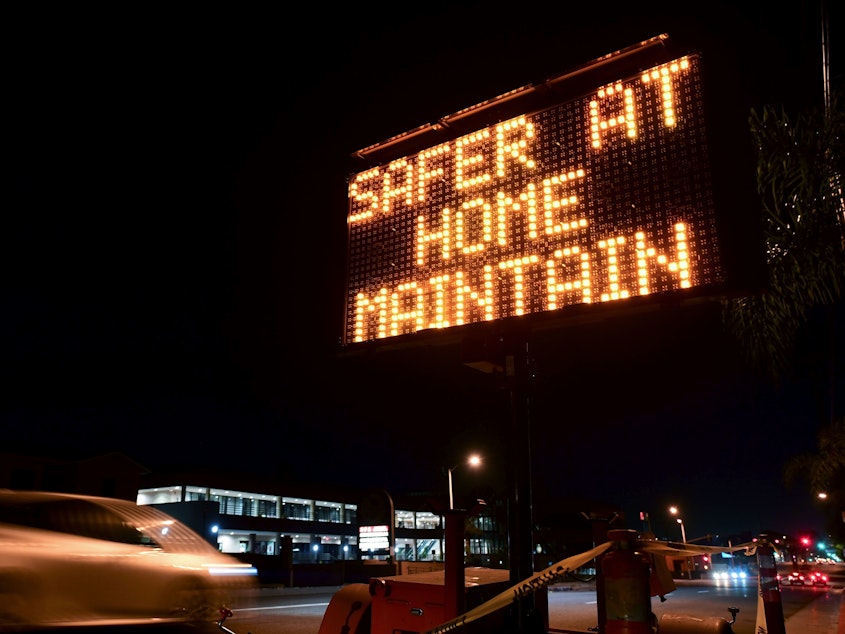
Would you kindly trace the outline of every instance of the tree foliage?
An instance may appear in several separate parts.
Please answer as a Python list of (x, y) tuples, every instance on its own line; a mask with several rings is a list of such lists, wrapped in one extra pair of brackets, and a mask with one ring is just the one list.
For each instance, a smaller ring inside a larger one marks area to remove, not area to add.
[[(737, 340), (750, 366), (777, 383), (794, 366), (798, 337), (820, 313), (827, 313), (828, 347), (819, 354), (829, 356), (825, 364), (833, 379), (841, 369), (835, 368), (833, 338), (843, 336), (842, 327), (831, 317), (842, 304), (845, 285), (845, 200), (843, 196), (843, 139), (845, 135), (845, 115), (842, 90), (834, 94), (827, 110), (812, 109), (799, 113), (793, 120), (783, 108), (771, 106), (750, 113), (750, 130), (757, 152), (757, 190), (763, 210), (763, 230), (768, 278), (765, 290), (755, 295), (727, 300), (723, 306), (724, 324)], [(831, 410), (829, 419), (818, 430), (818, 452), (797, 455), (784, 466), (784, 479), (788, 485), (803, 479), (814, 497), (824, 491), (827, 495), (828, 526), (841, 553), (845, 530), (838, 517), (845, 502), (845, 418), (839, 417)]]
[(805, 453), (797, 455), (787, 462), (784, 471), (784, 478), (788, 485), (802, 479), (808, 484), (811, 492), (815, 497), (824, 492), (827, 498), (818, 500), (828, 518), (828, 533), (834, 540), (834, 545), (841, 557), (845, 546), (845, 506), (845, 419), (841, 417), (822, 427), (817, 435), (818, 445), (818, 453)]
[(825, 110), (807, 109), (792, 119), (783, 107), (768, 106), (750, 116), (751, 135), (757, 151), (757, 189), (763, 211), (763, 229), (768, 275), (767, 288), (761, 293), (725, 301), (723, 314), (725, 326), (737, 339), (752, 367), (776, 381), (784, 375), (792, 361), (796, 339), (812, 313), (842, 301), (845, 284), (845, 205), (843, 201), (843, 139), (845, 135), (845, 116), (842, 91), (832, 96), (830, 107)]
[(835, 495), (838, 489), (842, 493), (845, 480), (845, 418), (838, 418), (822, 428), (818, 434), (818, 453), (806, 453), (795, 456), (788, 462), (785, 468), (785, 479), (790, 483), (800, 479), (806, 480), (811, 488), (816, 494), (824, 492), (830, 496)]

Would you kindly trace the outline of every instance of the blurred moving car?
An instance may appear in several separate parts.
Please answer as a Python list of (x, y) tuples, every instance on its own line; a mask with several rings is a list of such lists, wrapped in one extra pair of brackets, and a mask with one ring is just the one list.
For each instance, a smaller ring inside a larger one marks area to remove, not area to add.
[(829, 579), (827, 575), (819, 571), (812, 571), (805, 577), (809, 584), (814, 586), (821, 587), (825, 587), (829, 585)]
[(82, 495), (41, 492), (0, 490), (0, 632), (53, 627), (213, 621), (234, 590), (251, 586), (256, 580), (255, 568), (217, 550), (212, 545), (182, 523), (154, 507), (138, 505), (130, 501)]

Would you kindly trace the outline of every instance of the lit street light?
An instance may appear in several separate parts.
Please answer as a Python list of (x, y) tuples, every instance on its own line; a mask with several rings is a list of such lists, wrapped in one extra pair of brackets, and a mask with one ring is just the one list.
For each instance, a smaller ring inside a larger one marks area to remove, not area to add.
[[(682, 540), (682, 543), (686, 544), (687, 543), (684, 523), (682, 517), (677, 517), (676, 520), (680, 527)], [(671, 506), (669, 509), (670, 514), (674, 516), (679, 514), (679, 509), (675, 506)], [(687, 570), (690, 579), (692, 577), (692, 570)], [(685, 561), (688, 566), (689, 560), (685, 556)]]
[[(684, 524), (682, 518), (678, 517), (676, 521), (680, 525), (682, 540), (683, 543), (686, 543), (686, 540)], [(674, 516), (678, 515), (679, 510), (676, 506), (672, 506), (668, 508), (670, 514)]]
[[(458, 510), (454, 508), (453, 482), (452, 473), (460, 464), (448, 469), (449, 505), (449, 510), (445, 512), (446, 522), (445, 526), (444, 597), (444, 617), (448, 619), (455, 618), (466, 610), (466, 600), (464, 566), (464, 558), (465, 522), (467, 517), (476, 511)], [(476, 467), (481, 464), (481, 458), (476, 453), (468, 457), (466, 462), (469, 466)]]
[[(454, 507), (453, 485), (452, 472), (461, 465), (459, 463), (448, 470), (449, 507), (451, 511)], [(478, 467), (481, 463), (481, 459), (479, 455), (473, 454), (468, 457), (466, 464), (472, 467)]]

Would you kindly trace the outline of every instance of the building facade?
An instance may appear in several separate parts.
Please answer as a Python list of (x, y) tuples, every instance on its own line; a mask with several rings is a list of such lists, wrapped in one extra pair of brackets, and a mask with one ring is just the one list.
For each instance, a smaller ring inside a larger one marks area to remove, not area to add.
[[(386, 549), (372, 550), (361, 546), (358, 532), (368, 523), (372, 491), (351, 490), (340, 486), (322, 486), (252, 477), (220, 470), (155, 472), (118, 451), (105, 454), (68, 457), (0, 453), (0, 488), (79, 493), (132, 500), (143, 505), (155, 505), (193, 529), (221, 551), (277, 570), (290, 570), (293, 565), (323, 564), (336, 562), (393, 563), (418, 567), (444, 564), (446, 501), (424, 494), (392, 497), (385, 491), (376, 492), (390, 499), (390, 518), (383, 518), (388, 539)], [(588, 501), (555, 501), (550, 510), (534, 506), (535, 570), (539, 570), (568, 555), (591, 548), (596, 538), (595, 528), (583, 519), (585, 510), (600, 508)], [(474, 491), (471, 499), (486, 501), (466, 517), (464, 549), (466, 565), (500, 568), (508, 568), (508, 496), (492, 490)]]
[[(136, 502), (141, 505), (154, 505), (185, 523), (225, 553), (282, 556), (294, 563), (313, 563), (350, 560), (385, 559), (400, 561), (442, 561), (444, 553), (444, 518), (427, 507), (427, 503), (410, 497), (404, 507), (400, 501), (393, 511), (391, 543), (388, 550), (375, 552), (359, 547), (359, 495), (338, 490), (295, 487), (268, 492), (266, 485), (238, 486), (234, 483), (206, 483), (196, 478), (165, 485), (139, 487)], [(467, 519), (466, 551), (468, 560), (491, 567), (506, 560), (502, 526), (495, 513), (487, 511)]]

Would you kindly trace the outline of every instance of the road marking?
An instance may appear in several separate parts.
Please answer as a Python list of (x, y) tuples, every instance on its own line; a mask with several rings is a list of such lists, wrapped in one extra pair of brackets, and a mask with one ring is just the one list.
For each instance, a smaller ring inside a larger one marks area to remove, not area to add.
[(329, 605), (328, 601), (319, 603), (298, 604), (288, 605), (258, 607), (244, 608), (237, 608), (233, 611), (240, 612), (287, 609), (315, 607), (325, 607)]

